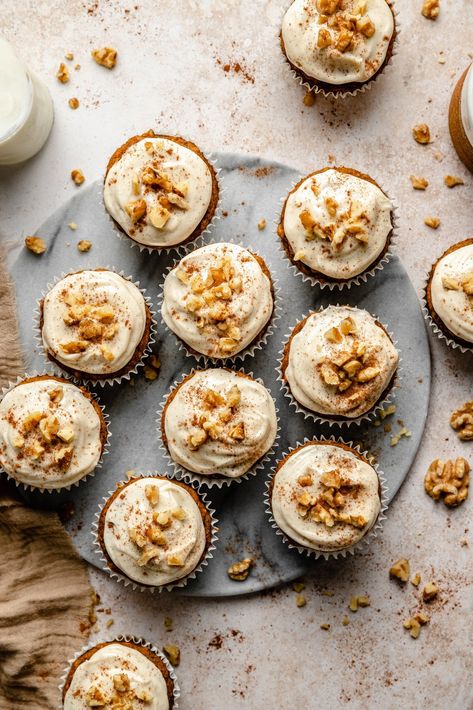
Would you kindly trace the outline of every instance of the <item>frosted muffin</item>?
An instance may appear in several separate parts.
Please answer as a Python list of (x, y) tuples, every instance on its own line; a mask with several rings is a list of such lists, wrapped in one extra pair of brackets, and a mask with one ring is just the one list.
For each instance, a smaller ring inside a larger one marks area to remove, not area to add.
[(218, 359), (233, 357), (260, 340), (270, 321), (274, 310), (273, 287), (270, 273), (263, 259), (240, 246), (229, 243), (216, 243), (205, 246), (186, 255), (167, 275), (163, 287), (162, 317), (169, 328), (187, 345), (190, 352)]
[(449, 107), (449, 127), (451, 139), (455, 149), (459, 157), (468, 169), (473, 172), (473, 64), (470, 64), (461, 76), (454, 88)]
[(158, 476), (144, 476), (120, 484), (107, 501), (101, 511), (98, 524), (98, 540), (109, 569), (143, 587), (161, 587), (176, 583), (192, 574), (204, 559), (212, 541), (212, 524), (211, 515), (195, 490), (184, 483)]
[(146, 351), (150, 336), (152, 318), (150, 310), (140, 289), (130, 281), (116, 273), (105, 269), (97, 269), (71, 273), (60, 280), (50, 289), (40, 304), (40, 326), (43, 345), (48, 358), (79, 379), (100, 380), (119, 377), (132, 371), (141, 360)]
[(234, 480), (248, 472), (272, 448), (277, 432), (277, 418), (274, 402), (269, 391), (261, 384), (246, 374), (221, 368), (197, 371), (190, 374), (170, 392), (166, 400), (161, 417), (161, 429), (162, 439), (173, 461), (187, 470), (206, 478), (220, 477)]
[(208, 226), (213, 218), (217, 206), (219, 193), (218, 182), (214, 168), (195, 144), (177, 136), (158, 135), (151, 131), (144, 134), (132, 137), (113, 154), (108, 164), (104, 184), (104, 202), (107, 210), (117, 227), (135, 242), (152, 249), (161, 249), (186, 243), (198, 237)]
[(0, 466), (10, 477), (23, 484), (42, 490), (55, 490), (68, 487), (92, 473), (101, 459), (107, 439), (107, 427), (101, 408), (87, 390), (76, 386), (69, 381), (47, 375), (42, 375), (24, 379), (5, 394), (0, 404)]
[(343, 283), (373, 269), (384, 257), (389, 247), (393, 232), (393, 204), (376, 182), (368, 176), (348, 168), (340, 167), (316, 171), (300, 181), (290, 192), (284, 204), (278, 229), (278, 233), (287, 256), (301, 272), (323, 283)]
[(335, 552), (348, 549), (359, 543), (376, 524), (381, 510), (380, 482), (376, 470), (354, 449), (341, 443), (312, 441), (298, 447), (279, 462), (271, 482), (269, 492), (270, 507), (275, 523), (293, 545), (307, 550), (321, 552)]
[(171, 710), (175, 706), (174, 699), (175, 684), (167, 663), (162, 656), (150, 648), (131, 641), (117, 640), (109, 642), (101, 643), (87, 650), (73, 662), (66, 677), (62, 695), (64, 710), (88, 710), (92, 707), (109, 708), (120, 708), (132, 710)]
[(296, 325), (284, 349), (281, 370), (282, 379), (293, 397), (303, 408), (325, 419), (344, 421), (354, 420), (370, 412), (385, 399), (393, 385), (399, 359), (398, 353), (384, 327), (366, 311), (346, 306), (330, 306), (310, 315)]
[(294, 0), (284, 15), (280, 37), (282, 51), (295, 73), (312, 88), (336, 95), (355, 91), (374, 79), (391, 59), (396, 33), (394, 16), (389, 2), (385, 0)]
[(434, 265), (431, 270), (426, 290), (426, 299), (429, 312), (433, 322), (447, 338), (462, 346), (471, 348), (473, 343), (473, 239), (468, 239), (450, 247)]

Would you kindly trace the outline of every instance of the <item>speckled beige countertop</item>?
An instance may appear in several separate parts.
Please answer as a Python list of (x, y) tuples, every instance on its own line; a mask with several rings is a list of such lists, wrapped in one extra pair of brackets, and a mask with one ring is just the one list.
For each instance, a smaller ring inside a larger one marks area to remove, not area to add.
[[(473, 235), (472, 177), (460, 164), (451, 146), (447, 126), (447, 106), (456, 79), (471, 60), (473, 0), (441, 0), (441, 16), (435, 23), (420, 16), (421, 0), (396, 0), (402, 31), (395, 63), (370, 93), (337, 104), (319, 98), (311, 109), (302, 105), (303, 93), (281, 60), (276, 35), (284, 3), (264, 0), (178, 0), (112, 0), (90, 3), (77, 0), (3, 0), (1, 13), (4, 32), (48, 85), (55, 100), (56, 120), (51, 139), (38, 157), (22, 168), (0, 176), (1, 231), (17, 244), (77, 189), (68, 178), (72, 168), (82, 168), (88, 182), (99, 177), (112, 150), (130, 135), (151, 127), (192, 137), (210, 149), (255, 153), (293, 165), (304, 173), (331, 160), (371, 173), (396, 199), (400, 208), (400, 254), (419, 293), (429, 264), (451, 243)], [(93, 569), (91, 578), (111, 616), (99, 612), (96, 639), (123, 632), (141, 635), (159, 644), (178, 643), (182, 656), (178, 672), (182, 688), (182, 710), (236, 710), (240, 708), (314, 709), (351, 708), (419, 708), (461, 710), (473, 707), (472, 664), (472, 499), (451, 512), (425, 495), (421, 481), (432, 458), (463, 455), (473, 461), (473, 444), (459, 442), (449, 426), (450, 409), (473, 397), (472, 356), (455, 353), (438, 342), (432, 342), (433, 384), (430, 411), (424, 440), (413, 469), (390, 510), (383, 537), (366, 554), (344, 562), (318, 565), (314, 579), (306, 582), (306, 607), (297, 609), (294, 590), (287, 588), (254, 597), (220, 601), (178, 599), (171, 596), (148, 596), (124, 590)], [(415, 642), (402, 627), (402, 620), (417, 608), (418, 591), (410, 584), (402, 589), (387, 577), (390, 563), (405, 555), (424, 581), (437, 580), (441, 597), (430, 606), (431, 621)], [(104, 44), (118, 48), (119, 60), (113, 73), (97, 66), (90, 60), (90, 49)], [(60, 85), (54, 75), (66, 51), (72, 51), (82, 69), (72, 72), (70, 84)], [(411, 126), (422, 121), (429, 123), (434, 139), (430, 146), (416, 145), (411, 136)], [(351, 595), (370, 594), (371, 606), (352, 614), (346, 609)], [(414, 192), (407, 177), (412, 173), (429, 178), (428, 191)], [(442, 183), (445, 173), (462, 175), (466, 185), (449, 191)], [(436, 232), (423, 225), (424, 216), (439, 216), (443, 222)], [(66, 103), (72, 95), (80, 99), (80, 108), (73, 112)], [(174, 631), (164, 631), (163, 617), (173, 617)], [(341, 625), (346, 614), (351, 624)]]

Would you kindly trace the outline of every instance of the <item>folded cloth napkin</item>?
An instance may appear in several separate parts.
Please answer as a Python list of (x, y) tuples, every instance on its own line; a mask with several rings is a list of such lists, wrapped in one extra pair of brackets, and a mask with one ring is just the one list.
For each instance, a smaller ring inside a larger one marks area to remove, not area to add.
[[(77, 554), (56, 513), (30, 509), (22, 500), (15, 487), (2, 476), (0, 480), (0, 547), (2, 559), (0, 577), (0, 710), (51, 710), (60, 706), (58, 685), (68, 659), (86, 642), (87, 622), (93, 592), (88, 581), (86, 566)], [(18, 339), (14, 295), (1, 259), (0, 264), (0, 388), (24, 372), (23, 359)]]

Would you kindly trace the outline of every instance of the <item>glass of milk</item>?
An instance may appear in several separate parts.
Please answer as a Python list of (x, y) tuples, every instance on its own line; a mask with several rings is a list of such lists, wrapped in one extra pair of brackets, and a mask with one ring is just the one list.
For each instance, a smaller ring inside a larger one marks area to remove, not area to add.
[(36, 78), (17, 56), (9, 43), (0, 36), (0, 165), (13, 165), (21, 163), (36, 154), (44, 144), (50, 132), (53, 121), (53, 103), (48, 90), (45, 85)]

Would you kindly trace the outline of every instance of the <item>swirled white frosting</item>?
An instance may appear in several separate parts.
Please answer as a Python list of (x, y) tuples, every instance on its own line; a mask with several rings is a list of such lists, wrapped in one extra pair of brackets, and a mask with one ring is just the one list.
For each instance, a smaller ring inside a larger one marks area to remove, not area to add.
[[(96, 650), (90, 658), (82, 662), (75, 670), (69, 687), (65, 695), (63, 706), (64, 710), (89, 710), (91, 706), (89, 700), (97, 689), (99, 695), (106, 699), (110, 699), (114, 697), (130, 699), (132, 710), (169, 710), (169, 703), (166, 682), (159, 668), (146, 656), (140, 651), (117, 642), (111, 642)], [(116, 693), (113, 678), (122, 679), (123, 674), (129, 679), (130, 691), (123, 693)], [(151, 699), (143, 700), (136, 696), (135, 691), (140, 695)], [(103, 706), (107, 708), (112, 707), (112, 702)]]
[[(207, 369), (195, 373), (178, 387), (177, 392), (165, 410), (164, 425), (168, 449), (173, 460), (188, 470), (204, 475), (217, 475), (233, 478), (243, 475), (272, 447), (277, 431), (277, 420), (274, 402), (268, 390), (261, 384), (249, 377), (224, 369)], [(199, 423), (202, 416), (222, 427), (217, 439), (208, 438), (196, 450), (189, 445), (189, 437), (201, 428)], [(229, 410), (228, 405), (229, 394), (233, 387), (238, 387), (240, 399), (237, 405)], [(223, 398), (223, 403), (214, 406), (208, 403), (205, 396), (210, 391), (215, 392)], [(232, 432), (243, 423), (242, 435), (233, 439)]]
[[(384, 62), (394, 30), (394, 20), (392, 12), (386, 0), (344, 0), (344, 9), (329, 17), (329, 22), (320, 22), (321, 17), (316, 0), (294, 0), (284, 16), (282, 26), (282, 37), (286, 55), (291, 63), (309, 77), (334, 85), (365, 82), (375, 75)], [(337, 49), (338, 31), (330, 26), (331, 17), (346, 16), (368, 17), (374, 25), (374, 32), (371, 37), (367, 37), (357, 30), (348, 49), (343, 52)], [(331, 42), (330, 46), (318, 47), (319, 30), (326, 30), (330, 34)], [(357, 7), (366, 5), (366, 13), (357, 13)]]
[[(44, 298), (42, 337), (44, 347), (56, 360), (70, 368), (96, 375), (116, 373), (131, 361), (144, 333), (146, 324), (146, 307), (144, 298), (139, 288), (130, 281), (111, 271), (105, 270), (86, 270), (76, 273), (71, 273), (54, 285)], [(78, 306), (111, 306), (114, 314), (111, 325), (115, 327), (115, 334), (110, 338), (105, 340), (101, 337), (89, 340), (83, 351), (71, 353), (64, 350), (68, 343), (83, 340), (77, 323), (68, 325), (66, 321), (71, 297), (78, 299)]]
[[(156, 247), (167, 247), (179, 244), (187, 239), (199, 225), (207, 211), (212, 197), (212, 174), (209, 167), (203, 158), (193, 150), (169, 138), (155, 137), (146, 137), (127, 148), (123, 155), (110, 169), (106, 175), (104, 189), (104, 200), (107, 211), (129, 236), (141, 244)], [(151, 166), (167, 177), (175, 185), (185, 185), (185, 195), (186, 209), (171, 207), (171, 216), (162, 228), (158, 228), (151, 223), (149, 213), (142, 219), (134, 223), (126, 209), (126, 205), (141, 198), (146, 201), (148, 208), (156, 206), (159, 192), (148, 188), (140, 182), (140, 175), (146, 166)], [(134, 187), (138, 180), (139, 188)]]
[[(144, 477), (133, 481), (127, 485), (116, 495), (105, 513), (103, 543), (108, 555), (116, 566), (129, 578), (138, 583), (150, 586), (160, 586), (168, 584), (187, 576), (198, 566), (206, 547), (206, 537), (202, 515), (195, 500), (185, 488), (167, 479)], [(146, 564), (137, 564), (143, 551), (130, 537), (130, 528), (144, 530), (153, 523), (153, 513), (163, 513), (172, 512), (182, 508), (185, 515), (183, 521), (171, 516), (171, 525), (162, 529), (167, 543), (157, 546), (157, 554)], [(147, 485), (156, 486), (159, 492), (159, 502), (154, 506), (147, 498), (145, 490)], [(169, 564), (172, 557), (178, 558), (182, 564)]]
[(432, 305), (437, 315), (451, 332), (463, 340), (473, 343), (473, 298), (466, 293), (462, 286), (465, 278), (473, 278), (473, 244), (458, 248), (440, 259), (435, 267), (430, 286)]
[[(286, 238), (297, 260), (313, 270), (321, 273), (328, 277), (339, 279), (349, 279), (366, 271), (378, 258), (383, 251), (392, 228), (391, 216), (392, 203), (379, 187), (366, 180), (335, 169), (329, 169), (306, 178), (294, 192), (290, 193), (285, 206), (283, 226)], [(340, 244), (317, 236), (309, 235), (301, 220), (300, 215), (308, 212), (316, 223), (342, 240)], [(363, 231), (357, 235), (347, 231), (356, 218), (359, 222)], [(337, 204), (336, 214), (330, 214), (328, 205)]]
[[(251, 344), (270, 320), (273, 310), (273, 300), (270, 280), (255, 257), (247, 249), (231, 243), (219, 243), (207, 245), (187, 254), (165, 279), (162, 312), (163, 319), (171, 330), (194, 350), (212, 358), (223, 358), (235, 355)], [(226, 271), (224, 282), (230, 289), (230, 297), (222, 298), (213, 295), (219, 292), (212, 275), (213, 268)], [(197, 293), (193, 291), (193, 281), (198, 276), (205, 284), (209, 278), (209, 285)], [(221, 309), (224, 315), (217, 318), (212, 317), (216, 308)], [(197, 298), (201, 304), (200, 308), (194, 309), (194, 303)], [(222, 350), (228, 340), (228, 349)]]
[[(319, 551), (334, 551), (347, 548), (357, 543), (374, 526), (380, 511), (379, 480), (375, 469), (352, 452), (334, 444), (308, 444), (301, 447), (287, 457), (284, 463), (275, 475), (271, 498), (272, 514), (279, 528), (293, 541), (299, 545)], [(361, 528), (348, 523), (338, 521), (331, 527), (308, 516), (304, 517), (300, 514), (297, 498), (299, 494), (305, 492), (317, 499), (325, 492), (326, 488), (319, 479), (323, 474), (334, 470), (338, 470), (344, 482), (349, 482), (346, 492), (342, 489), (345, 500), (343, 514), (362, 517), (367, 523)], [(307, 474), (311, 476), (312, 482), (309, 486), (301, 486), (298, 479)]]
[[(91, 401), (84, 395), (80, 388), (67, 381), (59, 382), (53, 378), (20, 383), (6, 394), (0, 404), (0, 466), (11, 476), (22, 483), (43, 489), (55, 489), (69, 486), (89, 474), (97, 466), (102, 453), (101, 430), (101, 420)], [(57, 418), (60, 430), (72, 431), (73, 436), (70, 442), (64, 442), (56, 436), (51, 443), (46, 442), (38, 424), (27, 435), (24, 431), (24, 422), (34, 411)], [(72, 457), (67, 467), (61, 466), (57, 460), (57, 454), (63, 447), (72, 449)], [(59, 388), (62, 390), (62, 398), (58, 401), (52, 401), (49, 393)], [(34, 444), (38, 444), (44, 451), (35, 450)]]
[[(289, 343), (289, 357), (284, 375), (293, 396), (302, 406), (321, 415), (336, 416), (352, 419), (361, 416), (373, 408), (389, 385), (397, 368), (399, 356), (390, 338), (367, 311), (346, 306), (329, 306), (321, 311), (311, 314), (305, 322), (301, 330), (293, 336)], [(366, 353), (363, 357), (363, 368), (370, 367), (376, 368), (380, 372), (368, 382), (358, 382), (355, 377), (351, 386), (344, 391), (339, 391), (336, 386), (329, 385), (324, 380), (321, 373), (321, 365), (326, 362), (330, 363), (342, 353), (351, 351), (356, 342), (366, 347)], [(326, 335), (332, 328), (339, 328), (341, 321), (350, 317), (356, 325), (356, 331), (352, 334), (343, 336), (341, 342), (331, 342)]]

